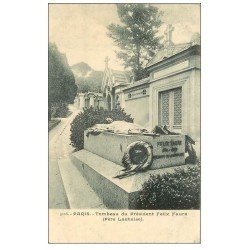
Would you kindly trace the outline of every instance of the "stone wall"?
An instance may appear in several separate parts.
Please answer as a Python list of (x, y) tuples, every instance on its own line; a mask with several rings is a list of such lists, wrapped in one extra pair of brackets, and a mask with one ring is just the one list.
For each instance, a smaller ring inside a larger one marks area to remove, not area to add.
[(147, 96), (148, 97), (143, 97), (135, 99), (125, 101), (125, 110), (127, 114), (131, 114), (131, 117), (134, 118), (134, 123), (141, 125), (145, 127), (148, 127), (149, 119), (149, 97)]

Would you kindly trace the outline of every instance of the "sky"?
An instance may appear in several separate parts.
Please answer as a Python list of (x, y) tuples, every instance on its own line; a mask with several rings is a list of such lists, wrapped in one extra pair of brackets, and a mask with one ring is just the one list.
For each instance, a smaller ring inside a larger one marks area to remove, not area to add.
[[(119, 49), (114, 44), (112, 39), (107, 36), (107, 26), (112, 23), (119, 23), (119, 20), (115, 4), (49, 4), (49, 41), (56, 43), (60, 52), (66, 54), (70, 66), (80, 62), (84, 62), (88, 64), (95, 70), (104, 70), (105, 66), (104, 60), (107, 55), (110, 59), (109, 64), (112, 69), (123, 70), (122, 62), (117, 59), (114, 51)], [(163, 36), (167, 24), (172, 24), (174, 27), (173, 37), (172, 39), (174, 43), (178, 43), (189, 42), (193, 33), (200, 32), (200, 8), (199, 4), (152, 4), (164, 13), (162, 17), (163, 24), (158, 33)]]

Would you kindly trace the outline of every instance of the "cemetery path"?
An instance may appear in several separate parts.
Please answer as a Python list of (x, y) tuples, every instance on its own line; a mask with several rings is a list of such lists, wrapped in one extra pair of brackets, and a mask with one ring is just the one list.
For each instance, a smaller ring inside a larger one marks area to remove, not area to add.
[(61, 119), (61, 123), (54, 128), (49, 132), (49, 208), (60, 209), (65, 209), (69, 208), (69, 204), (66, 193), (61, 176), (58, 163), (58, 158), (60, 158), (60, 155), (58, 155), (58, 146), (61, 147), (58, 144), (58, 141), (67, 123), (67, 119)]
[(103, 203), (91, 188), (85, 178), (81, 174), (77, 168), (72, 162), (70, 157), (74, 149), (70, 144), (70, 124), (79, 111), (73, 107), (70, 107), (71, 111), (73, 112), (70, 117), (61, 119), (61, 123), (49, 132), (49, 208), (59, 209), (78, 208), (105, 208)]

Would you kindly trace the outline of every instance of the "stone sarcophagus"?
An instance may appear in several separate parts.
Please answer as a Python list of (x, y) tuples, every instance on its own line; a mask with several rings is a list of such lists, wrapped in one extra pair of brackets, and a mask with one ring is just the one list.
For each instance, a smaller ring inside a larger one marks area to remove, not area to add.
[(137, 134), (121, 134), (117, 133), (103, 132), (97, 135), (89, 134), (85, 131), (84, 138), (84, 149), (95, 154), (113, 162), (117, 164), (122, 165), (122, 160), (126, 151), (130, 144), (137, 141), (141, 141), (149, 143), (152, 147), (152, 152), (153, 160), (151, 166), (147, 169), (157, 169), (169, 167), (173, 166), (177, 166), (185, 164), (185, 135), (159, 135), (157, 136)]

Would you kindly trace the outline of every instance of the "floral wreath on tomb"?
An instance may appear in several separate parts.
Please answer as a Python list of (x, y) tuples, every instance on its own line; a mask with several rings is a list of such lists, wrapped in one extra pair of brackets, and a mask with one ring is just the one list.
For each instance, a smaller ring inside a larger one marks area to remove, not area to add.
[(127, 147), (127, 148), (122, 159), (122, 162), (125, 169), (121, 171), (124, 171), (124, 173), (118, 175), (113, 178), (117, 178), (121, 179), (135, 174), (138, 172), (142, 172), (147, 170), (151, 165), (153, 161), (153, 148), (151, 144), (147, 142), (141, 141), (136, 141), (132, 143)]

